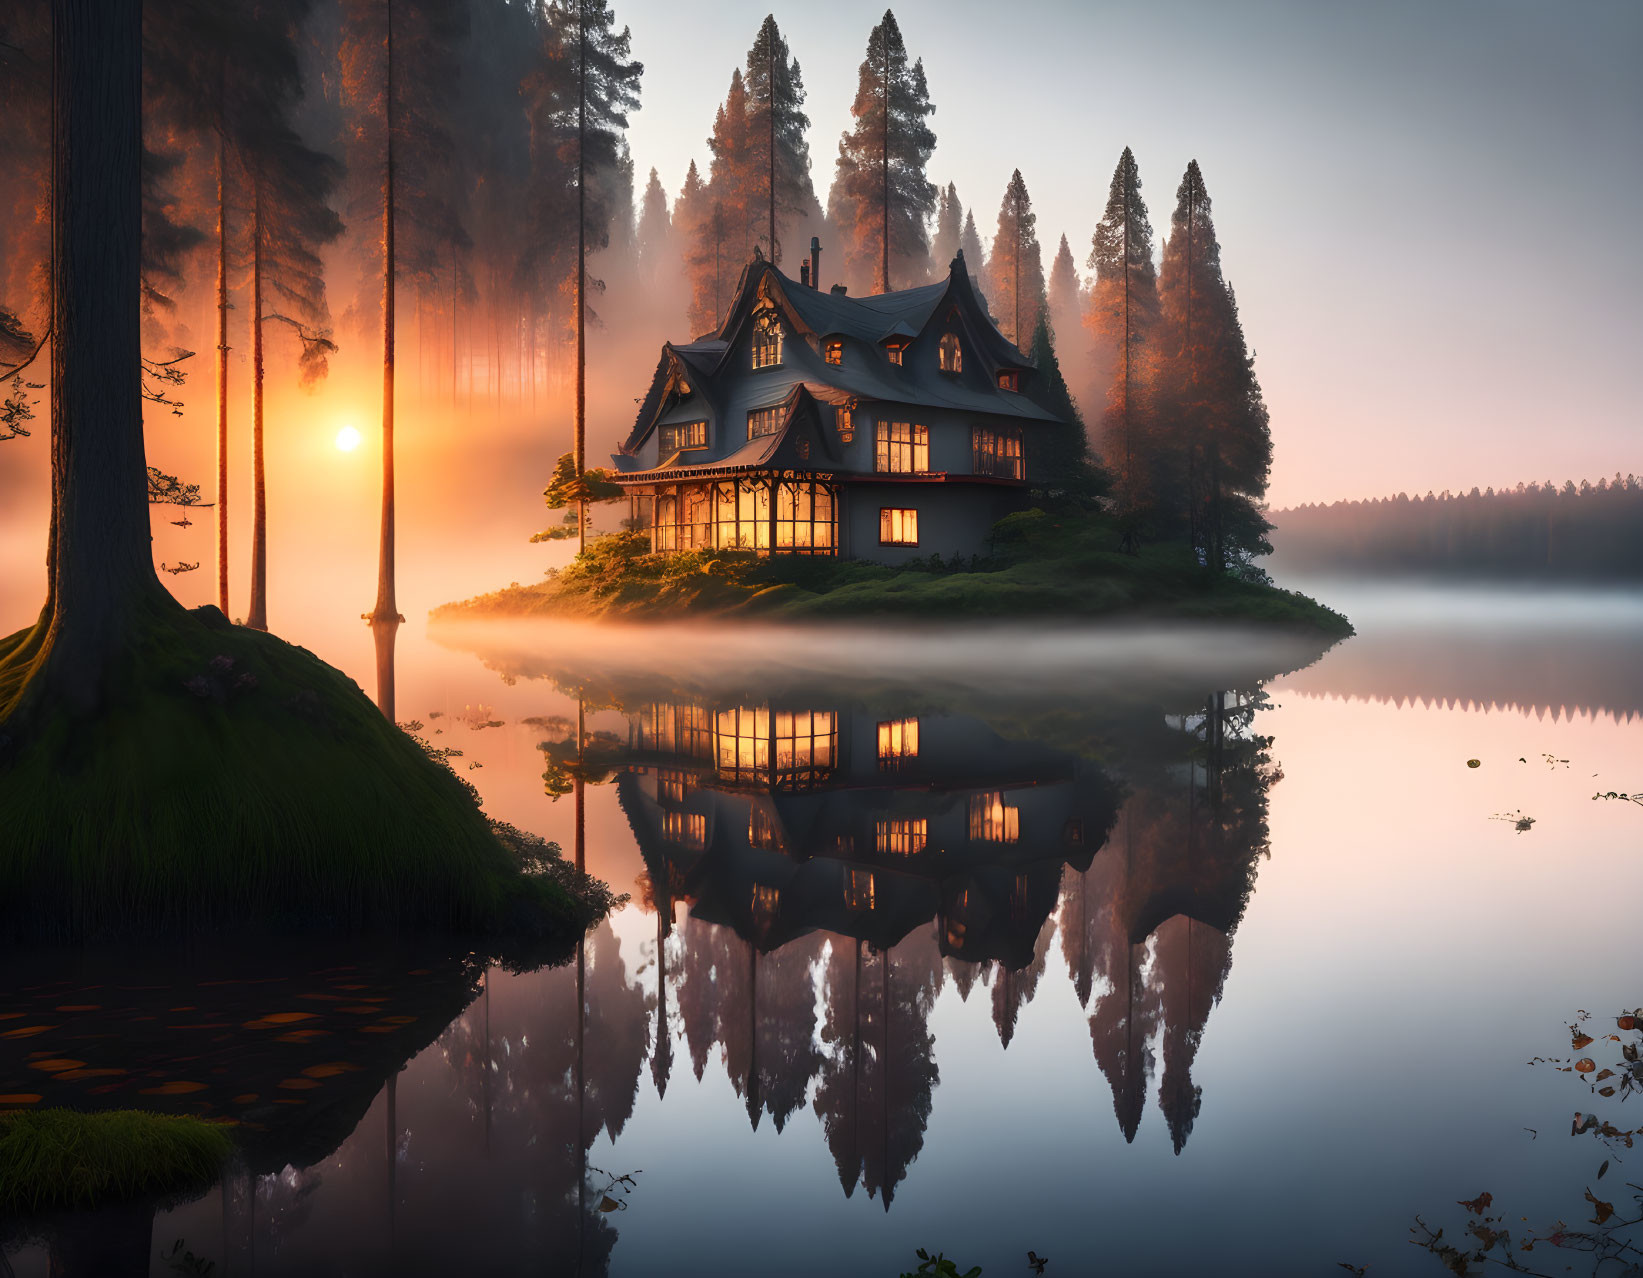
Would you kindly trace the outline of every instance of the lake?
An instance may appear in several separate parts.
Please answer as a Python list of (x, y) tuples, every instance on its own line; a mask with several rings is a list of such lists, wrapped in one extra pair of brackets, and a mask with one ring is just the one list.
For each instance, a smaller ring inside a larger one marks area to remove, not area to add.
[[(1643, 895), (1643, 807), (1593, 794), (1643, 790), (1643, 596), (1302, 583), (1353, 618), (1360, 634), (1329, 651), (1230, 632), (1081, 629), (751, 631), (534, 625), (400, 631), (396, 713), (481, 791), (490, 814), (558, 842), (629, 899), (561, 967), (487, 971), (457, 946), (361, 942), (197, 945), (186, 950), (13, 956), (0, 995), (0, 1104), (136, 1105), (239, 1119), (246, 1153), (220, 1184), (194, 1200), (0, 1227), (11, 1273), (185, 1273), (188, 1253), (220, 1274), (902, 1274), (926, 1247), (993, 1276), (1026, 1273), (1031, 1249), (1052, 1274), (1443, 1273), (1440, 1261), (1409, 1246), (1417, 1216), (1459, 1234), (1468, 1218), (1457, 1202), (1488, 1190), (1512, 1222), (1585, 1221), (1600, 1151), (1568, 1125), (1594, 1099), (1583, 1080), (1531, 1058), (1570, 1056), (1570, 1022), (1643, 1003), (1630, 926), (1603, 913)], [(358, 625), (294, 636), (374, 689), (372, 637)], [(1623, 1149), (1603, 1186), (1642, 1177)]]

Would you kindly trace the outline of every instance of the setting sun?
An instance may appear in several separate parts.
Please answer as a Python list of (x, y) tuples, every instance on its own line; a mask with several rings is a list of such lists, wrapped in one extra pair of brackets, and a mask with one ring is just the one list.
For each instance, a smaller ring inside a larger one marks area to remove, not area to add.
[(346, 452), (354, 451), (359, 446), (362, 437), (357, 429), (350, 425), (342, 428), (337, 434), (335, 440), (335, 445), (338, 450)]

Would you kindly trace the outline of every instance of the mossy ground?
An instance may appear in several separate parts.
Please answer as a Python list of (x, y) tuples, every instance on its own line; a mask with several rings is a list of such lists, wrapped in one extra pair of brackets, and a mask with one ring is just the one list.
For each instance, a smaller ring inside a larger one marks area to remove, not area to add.
[[(193, 934), (247, 925), (330, 930), (416, 927), (571, 934), (586, 922), (582, 909), (551, 876), (527, 876), (481, 812), (471, 790), (383, 716), (352, 681), (302, 648), (228, 622), (210, 608), (158, 610), (143, 626), (109, 677), (103, 704), (91, 719), (56, 711), (34, 721), (26, 740), (0, 740), (0, 941)], [(29, 645), (14, 635), (0, 642), (0, 663)]]
[(0, 1218), (25, 1217), (62, 1209), (91, 1207), (117, 1201), (174, 1195), (210, 1185), (234, 1149), (230, 1127), (193, 1118), (128, 1110), (82, 1113), (63, 1108), (0, 1115)]
[(571, 565), (539, 584), (513, 587), (434, 610), (438, 619), (538, 616), (569, 616), (634, 620), (735, 613), (773, 619), (896, 617), (909, 619), (1128, 618), (1244, 622), (1304, 629), (1339, 638), (1353, 632), (1347, 618), (1301, 594), (1201, 568), (1183, 543), (1159, 543), (1125, 554), (1109, 521), (1086, 514), (1058, 516), (1034, 509), (1000, 521), (989, 558), (962, 565), (930, 562), (902, 569), (851, 561), (755, 556), (746, 552), (704, 550), (671, 555), (649, 555), (646, 535), (631, 532), (598, 539)]

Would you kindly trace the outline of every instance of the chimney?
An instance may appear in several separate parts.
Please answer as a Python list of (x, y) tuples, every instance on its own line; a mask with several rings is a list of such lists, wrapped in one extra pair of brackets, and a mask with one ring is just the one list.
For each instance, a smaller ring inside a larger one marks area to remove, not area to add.
[(843, 296), (847, 295), (847, 286), (843, 283), (836, 283), (831, 288), (832, 295), (839, 296)]
[(819, 289), (819, 260), (821, 252), (819, 237), (813, 236), (811, 241), (810, 252), (810, 279), (812, 287)]
[(809, 260), (801, 261), (800, 268), (800, 283), (804, 286), (810, 286), (811, 277)]

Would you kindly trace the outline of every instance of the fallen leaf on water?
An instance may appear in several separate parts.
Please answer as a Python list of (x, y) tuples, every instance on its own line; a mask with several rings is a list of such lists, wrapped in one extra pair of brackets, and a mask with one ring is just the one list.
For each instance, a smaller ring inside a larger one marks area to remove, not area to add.
[(318, 1014), (311, 1012), (283, 1012), (270, 1014), (244, 1023), (244, 1028), (263, 1028), (281, 1026), (319, 1018)]
[(290, 1078), (281, 1081), (278, 1085), (281, 1089), (292, 1090), (304, 1090), (316, 1088), (320, 1086), (319, 1082), (311, 1078)]
[(1617, 1018), (1617, 1028), (1624, 1030), (1632, 1030), (1636, 1028), (1636, 1020), (1633, 1016), (1625, 1015)]
[(1612, 1204), (1597, 1199), (1588, 1188), (1585, 1192), (1585, 1199), (1593, 1204), (1595, 1213), (1592, 1223), (1602, 1225), (1615, 1212)]
[(1467, 763), (1468, 768), (1475, 769), (1479, 768), (1481, 765), (1481, 760), (1474, 758), (1468, 760)]
[(277, 1036), (276, 1041), (294, 1043), (306, 1043), (316, 1039), (329, 1036), (329, 1031), (317, 1029), (296, 1030)]
[(302, 1071), (303, 1075), (310, 1078), (324, 1078), (333, 1077), (344, 1073), (357, 1071), (360, 1067), (346, 1062), (331, 1062), (308, 1067)]
[(1597, 1179), (1601, 1180), (1606, 1173), (1610, 1164), (1609, 1165), (1609, 1160), (1605, 1160), (1597, 1172)]
[(1492, 1192), (1485, 1191), (1473, 1200), (1457, 1200), (1458, 1204), (1468, 1211), (1470, 1215), (1482, 1215), (1493, 1202)]
[(12, 1094), (0, 1094), (0, 1105), (31, 1105), (39, 1103), (43, 1097), (39, 1094), (25, 1093), (16, 1093)]
[(1575, 1063), (1574, 1069), (1578, 1072), (1585, 1074), (1594, 1071), (1596, 1067), (1595, 1061), (1588, 1057), (1581, 1059)]
[(22, 1038), (31, 1037), (58, 1028), (57, 1026), (45, 1025), (37, 1025), (33, 1026), (23, 1027), (3, 1032), (0, 1037), (8, 1038)]
[(55, 1080), (71, 1080), (75, 1081), (103, 1077), (117, 1077), (128, 1073), (124, 1069), (108, 1067), (106, 1068), (84, 1068), (67, 1071), (54, 1075)]
[(599, 1206), (600, 1211), (605, 1213), (620, 1210), (621, 1204), (607, 1195), (602, 1200)]
[(1573, 1034), (1572, 1041), (1572, 1049), (1577, 1050), (1583, 1049), (1595, 1041), (1592, 1037), (1581, 1033)]
[(161, 1084), (157, 1087), (142, 1089), (142, 1094), (164, 1096), (188, 1094), (205, 1090), (206, 1084), (188, 1081), (175, 1080)]
[(62, 1058), (56, 1058), (32, 1062), (31, 1068), (45, 1072), (57, 1072), (77, 1070), (85, 1067), (85, 1061)]

